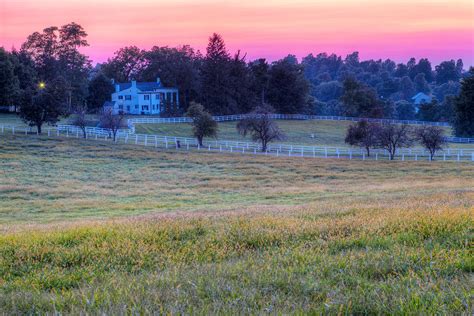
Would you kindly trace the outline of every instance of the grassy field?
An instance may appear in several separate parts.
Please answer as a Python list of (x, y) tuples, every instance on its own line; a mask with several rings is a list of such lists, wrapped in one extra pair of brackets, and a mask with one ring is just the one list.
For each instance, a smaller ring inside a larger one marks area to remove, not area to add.
[(7, 314), (41, 313), (92, 314), (148, 313), (221, 314), (289, 313), (422, 314), (472, 314), (473, 276), (474, 168), (471, 163), (379, 162), (279, 158), (158, 151), (147, 148), (71, 139), (49, 139), (45, 137), (0, 135), (0, 311)]

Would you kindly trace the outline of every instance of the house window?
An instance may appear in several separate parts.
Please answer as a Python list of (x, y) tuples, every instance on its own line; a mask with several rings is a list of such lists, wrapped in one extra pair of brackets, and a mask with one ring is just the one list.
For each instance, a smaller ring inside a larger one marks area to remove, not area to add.
[(122, 110), (123, 110), (123, 105), (121, 104), (119, 104), (119, 109)]
[(135, 109), (138, 109), (139, 106), (137, 105), (135, 105)]
[(166, 99), (167, 101), (171, 101), (171, 94), (172, 93), (168, 92), (166, 94)]
[(149, 100), (150, 99), (150, 95), (144, 95), (144, 100)]
[(160, 94), (156, 94), (155, 97), (156, 100), (159, 100), (160, 98)]
[(127, 110), (129, 113), (130, 109), (130, 105), (127, 105)]
[(125, 100), (131, 100), (131, 95), (126, 95), (125, 98)]
[(123, 100), (123, 96), (121, 95), (119, 95), (118, 98), (119, 100)]

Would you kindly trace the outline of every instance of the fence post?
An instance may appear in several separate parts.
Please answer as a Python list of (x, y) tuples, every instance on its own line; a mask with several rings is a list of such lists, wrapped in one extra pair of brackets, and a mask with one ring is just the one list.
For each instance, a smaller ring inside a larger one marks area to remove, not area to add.
[(375, 159), (377, 162), (378, 158), (378, 153), (375, 153)]
[(145, 138), (144, 145), (146, 148), (147, 144), (147, 136), (145, 133)]
[(56, 130), (57, 132), (57, 136), (59, 136), (59, 128), (57, 126)]
[(457, 156), (457, 160), (459, 163), (460, 159), (460, 156), (458, 152)]
[(340, 158), (340, 155), (339, 148), (336, 148), (337, 158)]
[(351, 161), (352, 159), (352, 152), (350, 149), (349, 153), (349, 157)]
[(326, 146), (325, 149), (325, 158), (328, 158), (328, 151)]
[(4, 125), (2, 125), (2, 135), (4, 132)]
[(12, 133), (14, 136), (15, 132), (15, 128), (16, 127), (12, 126)]
[[(50, 128), (48, 128), (48, 138), (50, 135)], [(2, 131), (3, 133), (3, 128)]]
[(138, 134), (136, 134), (135, 137), (135, 144), (138, 144)]
[(402, 161), (406, 160), (405, 159), (405, 155), (406, 154), (402, 153)]
[(474, 163), (474, 152), (472, 152), (471, 155), (471, 161), (473, 161)]

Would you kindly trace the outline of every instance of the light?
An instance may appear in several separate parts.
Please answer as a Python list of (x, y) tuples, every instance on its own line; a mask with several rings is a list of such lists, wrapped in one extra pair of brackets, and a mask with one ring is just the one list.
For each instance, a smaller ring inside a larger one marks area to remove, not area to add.
[(39, 82), (38, 86), (39, 86), (40, 89), (44, 89), (46, 85), (45, 82)]

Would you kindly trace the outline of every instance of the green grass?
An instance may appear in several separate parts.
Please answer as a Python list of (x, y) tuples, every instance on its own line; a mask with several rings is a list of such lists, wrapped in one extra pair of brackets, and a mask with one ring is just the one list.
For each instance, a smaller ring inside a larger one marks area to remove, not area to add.
[(49, 139), (43, 136), (10, 136), (0, 135), (0, 312), (7, 314), (101, 314), (149, 314), (153, 313), (196, 314), (287, 314), (291, 313), (340, 314), (472, 314), (474, 194), (473, 166), (469, 163), (386, 162), (342, 161), (326, 159), (298, 159), (178, 152), (72, 139)]

